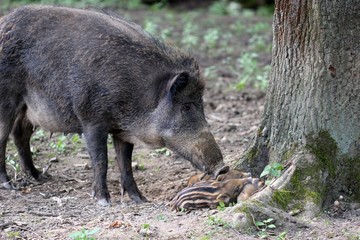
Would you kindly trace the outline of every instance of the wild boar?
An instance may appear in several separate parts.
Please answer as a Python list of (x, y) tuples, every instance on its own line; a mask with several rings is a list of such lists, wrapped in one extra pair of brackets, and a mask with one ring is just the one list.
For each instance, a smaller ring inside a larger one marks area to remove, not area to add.
[(205, 119), (202, 100), (205, 84), (197, 62), (193, 56), (165, 43), (141, 29), (138, 25), (126, 21), (119, 17), (100, 12), (61, 7), (39, 6), (25, 6), (17, 9), (0, 19), (0, 186), (7, 188), (11, 187), (5, 166), (5, 153), (6, 145), (9, 135), (13, 137), (18, 151), (22, 170), (37, 179), (41, 178), (41, 173), (35, 168), (32, 160), (29, 142), (35, 127), (40, 127), (51, 132), (83, 133), (94, 171), (94, 179), (91, 191), (100, 205), (109, 205), (110, 197), (106, 181), (108, 164), (107, 145), (108, 134), (112, 134), (117, 160), (121, 174), (121, 194), (127, 192), (132, 200), (138, 203), (146, 201), (134, 181), (131, 165), (134, 144), (142, 142), (155, 147), (167, 147), (191, 162), (196, 168), (209, 174), (217, 174), (224, 166), (222, 154), (211, 132)]

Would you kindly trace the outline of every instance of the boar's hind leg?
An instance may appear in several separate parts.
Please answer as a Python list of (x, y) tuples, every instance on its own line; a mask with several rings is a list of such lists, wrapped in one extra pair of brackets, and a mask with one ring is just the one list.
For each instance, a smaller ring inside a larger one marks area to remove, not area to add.
[(134, 202), (138, 203), (147, 202), (147, 200), (141, 193), (137, 186), (133, 176), (132, 168), (131, 164), (132, 158), (133, 144), (128, 143), (123, 141), (115, 135), (113, 135), (114, 147), (115, 147), (116, 155), (117, 162), (120, 169), (121, 177), (121, 192), (122, 198), (127, 191), (129, 196)]
[(12, 189), (9, 178), (6, 171), (5, 155), (6, 149), (6, 144), (10, 133), (14, 119), (15, 118), (11, 118), (7, 113), (6, 115), (6, 111), (2, 111), (1, 104), (0, 102), (0, 188), (11, 189)]
[(107, 135), (108, 135), (106, 131), (102, 129), (98, 129), (95, 127), (91, 127), (83, 131), (86, 142), (87, 147), (90, 157), (92, 163), (92, 167), (94, 172), (94, 178), (92, 188), (92, 196), (98, 200), (98, 204), (102, 206), (108, 206), (110, 203), (110, 197), (106, 182), (107, 174), (108, 163), (107, 150)]
[(33, 163), (32, 156), (30, 148), (30, 139), (33, 132), (33, 126), (24, 116), (24, 114), (22, 114), (16, 119), (14, 127), (12, 131), (12, 135), (20, 157), (20, 163), (22, 171), (27, 174), (30, 175), (39, 181), (41, 174), (35, 167)]

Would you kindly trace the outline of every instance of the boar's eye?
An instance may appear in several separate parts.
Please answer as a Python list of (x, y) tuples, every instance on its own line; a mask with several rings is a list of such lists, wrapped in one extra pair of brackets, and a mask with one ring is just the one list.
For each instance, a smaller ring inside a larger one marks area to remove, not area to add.
[(182, 105), (181, 109), (183, 112), (187, 112), (191, 110), (191, 103), (186, 103)]

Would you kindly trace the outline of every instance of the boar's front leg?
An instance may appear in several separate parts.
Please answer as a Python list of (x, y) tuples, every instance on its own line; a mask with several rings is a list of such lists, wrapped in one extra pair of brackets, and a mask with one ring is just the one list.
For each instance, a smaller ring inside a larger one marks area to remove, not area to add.
[(147, 200), (142, 194), (138, 188), (134, 179), (131, 164), (132, 160), (133, 144), (124, 141), (119, 137), (114, 134), (113, 136), (113, 140), (116, 153), (116, 157), (118, 165), (120, 170), (121, 176), (120, 183), (121, 181), (121, 192), (122, 198), (127, 191), (129, 196), (135, 203), (140, 203), (147, 202)]
[(98, 199), (98, 204), (102, 206), (108, 206), (110, 203), (110, 197), (108, 189), (106, 182), (107, 176), (108, 161), (107, 150), (107, 132), (103, 129), (94, 127), (90, 127), (83, 131), (86, 142), (87, 147), (90, 157), (92, 163), (92, 167), (94, 172), (94, 178), (92, 186), (92, 196)]

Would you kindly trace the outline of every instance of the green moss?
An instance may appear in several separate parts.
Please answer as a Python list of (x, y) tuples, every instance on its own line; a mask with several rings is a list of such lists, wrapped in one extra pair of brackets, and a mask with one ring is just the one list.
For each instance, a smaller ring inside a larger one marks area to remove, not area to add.
[(357, 157), (353, 158), (343, 158), (341, 162), (342, 164), (343, 171), (346, 174), (342, 174), (344, 184), (346, 185), (349, 190), (349, 194), (355, 201), (360, 202), (360, 157)]
[[(317, 163), (303, 171), (305, 173), (313, 178), (317, 176), (313, 174), (319, 174), (324, 171), (328, 171), (328, 176), (323, 184), (327, 184), (324, 186), (320, 185), (321, 181), (311, 183), (315, 185), (313, 188), (317, 189), (320, 195), (320, 199), (335, 194), (339, 194), (340, 191), (344, 191), (344, 189), (349, 189), (344, 193), (356, 201), (360, 202), (360, 156), (350, 158), (346, 156), (340, 156), (336, 142), (327, 131), (322, 131), (315, 137), (308, 137), (306, 148), (316, 157)], [(316, 194), (308, 194), (316, 199), (319, 198)]]
[(272, 202), (280, 206), (283, 210), (287, 210), (287, 208), (292, 199), (293, 192), (286, 190), (275, 190), (273, 193), (272, 198)]
[(312, 136), (308, 137), (307, 142), (306, 148), (312, 153), (321, 164), (320, 168), (325, 169), (329, 172), (329, 177), (334, 178), (336, 174), (336, 162), (335, 160), (337, 156), (338, 149), (337, 145), (335, 141), (330, 135), (327, 131), (320, 131), (316, 138)]
[(245, 158), (249, 161), (253, 161), (255, 158), (257, 153), (257, 149), (255, 147), (251, 147), (249, 150), (248, 152), (247, 150), (246, 156)]
[[(273, 204), (287, 211), (297, 209), (303, 209), (307, 201), (308, 202), (312, 202), (317, 205), (321, 204), (324, 198), (323, 185), (320, 178), (315, 177), (320, 175), (316, 171), (320, 170), (312, 165), (308, 167), (302, 166), (297, 168), (294, 173), (291, 179), (289, 184), (286, 189), (279, 190), (275, 190), (272, 196), (272, 204)], [(308, 176), (312, 176), (309, 181)]]
[[(311, 201), (317, 204), (321, 204), (325, 193), (323, 183), (322, 185), (321, 180), (317, 176), (319, 175), (318, 171), (321, 171), (317, 167), (311, 166), (312, 167), (303, 168), (295, 170), (294, 174), (290, 182), (293, 193), (293, 198), (300, 200)], [(306, 182), (304, 181), (307, 176), (311, 176), (311, 180)]]
[(291, 159), (294, 154), (298, 149), (299, 145), (298, 143), (292, 143), (289, 149), (285, 151), (282, 155), (281, 161), (284, 162), (285, 162), (290, 159)]

